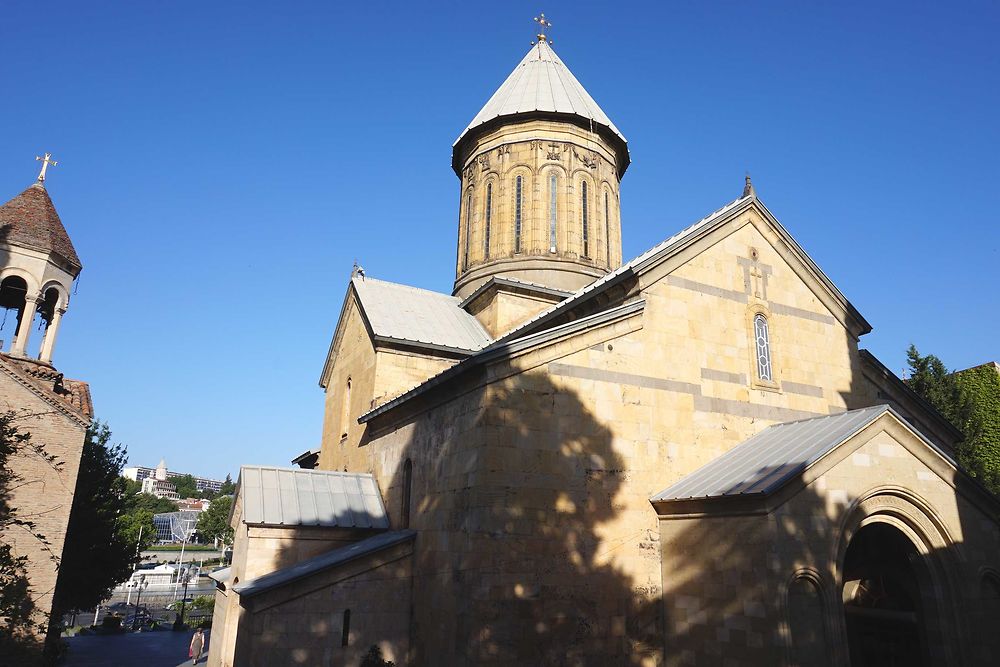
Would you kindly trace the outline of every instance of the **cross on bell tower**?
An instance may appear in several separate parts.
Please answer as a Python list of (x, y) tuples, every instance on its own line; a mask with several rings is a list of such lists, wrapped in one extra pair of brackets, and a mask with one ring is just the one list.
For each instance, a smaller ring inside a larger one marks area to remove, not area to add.
[(55, 166), (59, 163), (55, 160), (51, 160), (51, 154), (46, 152), (43, 157), (36, 156), (35, 159), (42, 162), (42, 167), (37, 179), (38, 183), (45, 183), (47, 169), (49, 165)]

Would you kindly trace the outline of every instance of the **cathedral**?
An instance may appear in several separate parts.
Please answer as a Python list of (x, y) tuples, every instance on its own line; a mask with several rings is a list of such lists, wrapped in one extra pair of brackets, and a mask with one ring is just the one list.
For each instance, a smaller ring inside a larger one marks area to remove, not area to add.
[[(62, 555), (86, 431), (94, 415), (87, 383), (66, 378), (53, 364), (54, 349), (74, 281), (83, 267), (45, 186), (47, 168), (54, 163), (46, 153), (37, 181), (0, 207), (0, 305), (3, 309), (0, 336), (6, 340), (0, 355), (0, 411), (16, 413), (14, 424), (20, 432), (31, 434), (33, 444), (41, 447), (50, 460), (27, 448), (7, 460), (14, 477), (8, 497), (0, 498), (0, 509), (16, 508), (16, 519), (33, 522), (31, 531), (13, 523), (5, 527), (3, 542), (11, 546), (13, 555), (24, 556), (34, 621), (46, 625), (55, 594), (58, 566)], [(32, 340), (33, 329), (43, 331)], [(5, 664), (9, 656), (0, 656), (0, 663)]]
[(373, 646), (399, 666), (659, 665), (979, 665), (1000, 663), (1000, 503), (954, 463), (958, 432), (858, 343), (872, 327), (766, 207), (747, 176), (741, 195), (624, 263), (619, 186), (630, 164), (627, 139), (556, 54), (544, 33), (452, 145), (452, 165), (460, 184), (454, 290), (450, 295), (389, 282), (354, 268), (319, 380), (326, 397), (321, 449), (296, 458), (304, 467), (242, 466), (231, 521), (236, 531), (232, 567), (219, 572), (209, 665), (360, 665)]

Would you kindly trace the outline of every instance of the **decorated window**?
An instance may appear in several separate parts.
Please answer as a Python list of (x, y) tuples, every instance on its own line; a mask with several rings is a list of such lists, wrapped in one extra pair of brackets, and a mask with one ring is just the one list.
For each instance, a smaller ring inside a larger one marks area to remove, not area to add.
[(550, 252), (556, 252), (557, 246), (556, 234), (557, 230), (557, 187), (558, 183), (557, 174), (551, 173), (549, 187), (550, 187), (549, 216)]
[(610, 234), (609, 203), (609, 193), (605, 191), (604, 204), (605, 232), (606, 252), (606, 257), (608, 265), (611, 265)]
[(518, 175), (515, 180), (515, 218), (514, 241), (514, 252), (517, 253), (521, 252), (521, 239), (522, 217), (522, 176)]
[(585, 258), (589, 256), (589, 235), (588, 204), (588, 184), (584, 180), (581, 184), (582, 227), (582, 254)]
[(488, 259), (490, 254), (491, 221), (492, 213), (492, 182), (487, 184), (485, 208), (484, 248), (484, 258)]
[(471, 230), (472, 208), (472, 194), (471, 190), (467, 196), (466, 217), (463, 262), (463, 269), (467, 269), (469, 264), (469, 254)]
[(759, 313), (754, 316), (753, 322), (753, 326), (755, 341), (757, 373), (758, 378), (763, 381), (773, 381), (768, 322), (766, 317), (763, 314)]

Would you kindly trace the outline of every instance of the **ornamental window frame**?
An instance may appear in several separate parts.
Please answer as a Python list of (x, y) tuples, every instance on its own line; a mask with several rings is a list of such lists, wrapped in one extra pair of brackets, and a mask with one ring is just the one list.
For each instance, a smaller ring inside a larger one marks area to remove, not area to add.
[[(764, 304), (758, 303), (750, 306), (747, 311), (748, 348), (750, 367), (749, 379), (752, 388), (768, 391), (780, 392), (778, 354), (775, 353), (780, 347), (775, 333), (774, 318), (772, 314)], [(764, 338), (762, 343), (759, 336), (761, 323), (763, 323), (763, 334)], [(761, 359), (762, 354), (766, 355), (764, 363)]]

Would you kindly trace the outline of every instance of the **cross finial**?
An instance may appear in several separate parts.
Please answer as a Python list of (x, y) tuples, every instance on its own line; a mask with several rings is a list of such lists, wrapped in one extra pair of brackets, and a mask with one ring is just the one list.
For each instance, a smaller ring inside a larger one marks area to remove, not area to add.
[(546, 34), (546, 29), (551, 28), (552, 24), (548, 21), (542, 12), (539, 17), (534, 17), (534, 21), (539, 24), (540, 31), (536, 36), (538, 43), (545, 42), (551, 43), (551, 40), (548, 40)]
[(55, 166), (59, 163), (51, 159), (51, 153), (45, 153), (43, 157), (36, 156), (36, 161), (41, 161), (42, 165), (41, 170), (36, 181), (43, 184), (46, 178), (47, 169), (49, 165)]

